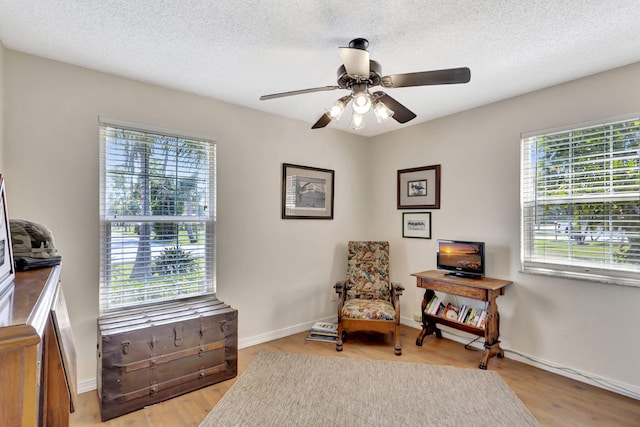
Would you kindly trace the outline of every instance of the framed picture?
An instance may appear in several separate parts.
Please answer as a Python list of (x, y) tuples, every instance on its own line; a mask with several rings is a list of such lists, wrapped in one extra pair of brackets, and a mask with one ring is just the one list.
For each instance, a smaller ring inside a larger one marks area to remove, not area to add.
[(0, 174), (0, 295), (12, 284), (15, 276), (15, 272), (12, 251), (12, 245), (10, 235), (10, 229), (7, 208), (4, 179)]
[(334, 171), (326, 169), (284, 163), (282, 177), (282, 219), (333, 219), (334, 191)]
[(414, 238), (431, 239), (431, 212), (403, 212), (403, 230), (402, 237), (409, 238)]
[(433, 165), (429, 166), (398, 170), (397, 175), (397, 209), (440, 209), (440, 177), (441, 165)]

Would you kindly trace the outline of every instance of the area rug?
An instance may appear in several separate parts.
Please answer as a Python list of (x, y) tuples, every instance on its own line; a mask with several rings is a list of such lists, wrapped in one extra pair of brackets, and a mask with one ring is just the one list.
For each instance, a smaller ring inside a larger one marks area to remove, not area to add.
[(260, 352), (201, 423), (199, 427), (256, 426), (472, 426), (539, 426), (535, 418), (496, 372), (471, 369), (387, 361), (380, 361), (274, 352)]

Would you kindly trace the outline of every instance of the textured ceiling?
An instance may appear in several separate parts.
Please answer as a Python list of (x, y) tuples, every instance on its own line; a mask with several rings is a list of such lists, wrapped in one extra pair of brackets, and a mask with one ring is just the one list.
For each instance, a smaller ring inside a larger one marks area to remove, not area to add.
[[(336, 70), (341, 64), (337, 49), (357, 37), (368, 38), (371, 57), (382, 65), (382, 75), (468, 66), (472, 71), (469, 84), (383, 89), (417, 114), (417, 118), (403, 126), (392, 120), (379, 126), (371, 112), (366, 117), (367, 127), (357, 133), (371, 136), (635, 62), (640, 61), (639, 0), (419, 0), (355, 1), (333, 0), (312, 1), (300, 0), (0, 0), (0, 39), (7, 48), (147, 82), (187, 91), (313, 124), (336, 99), (349, 93), (343, 90), (313, 93), (260, 102), (260, 95), (336, 84)], [(338, 122), (330, 123), (329, 127), (350, 131), (346, 115)]]

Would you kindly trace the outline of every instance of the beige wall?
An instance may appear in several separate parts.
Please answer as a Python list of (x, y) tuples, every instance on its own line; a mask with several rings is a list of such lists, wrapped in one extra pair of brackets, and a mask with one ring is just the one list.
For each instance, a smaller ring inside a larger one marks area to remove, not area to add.
[[(515, 281), (499, 301), (503, 347), (531, 357), (535, 363), (552, 363), (588, 373), (640, 393), (640, 373), (636, 368), (640, 346), (632, 325), (640, 324), (637, 289), (519, 274), (519, 133), (640, 111), (640, 88), (636, 83), (640, 63), (616, 70), (369, 139), (327, 129), (311, 132), (309, 125), (201, 97), (128, 80), (8, 50), (4, 50), (4, 167), (12, 217), (22, 217), (45, 223), (54, 230), (59, 248), (64, 257), (63, 278), (79, 354), (79, 379), (87, 384), (95, 377), (96, 318), (98, 314), (98, 115), (210, 136), (218, 140), (218, 297), (239, 309), (241, 346), (303, 330), (313, 321), (335, 315), (335, 303), (329, 303), (330, 286), (344, 275), (347, 239), (385, 239), (391, 242), (392, 280), (404, 283), (407, 289), (402, 299), (403, 322), (411, 324), (422, 297), (410, 273), (435, 268), (435, 238), (477, 239), (487, 242), (488, 275)], [(280, 178), (282, 161), (336, 170), (336, 210), (334, 221), (280, 220)], [(401, 168), (442, 164), (442, 209), (433, 211), (433, 240), (403, 239), (400, 232), (402, 212), (396, 209), (396, 171)]]
[[(6, 158), (7, 189), (12, 217), (30, 219), (47, 225), (54, 231), (57, 246), (63, 257), (62, 280), (69, 307), (79, 357), (78, 376), (81, 382), (95, 377), (96, 319), (98, 312), (99, 238), (98, 196), (98, 116), (185, 131), (217, 139), (217, 267), (217, 289), (219, 298), (239, 310), (239, 338), (249, 340), (265, 334), (287, 334), (315, 320), (335, 316), (335, 304), (329, 301), (330, 285), (343, 276), (346, 268), (346, 240), (366, 238), (369, 227), (366, 160), (369, 156), (368, 140), (332, 130), (311, 131), (308, 124), (281, 118), (201, 97), (120, 78), (12, 51), (5, 50)], [(335, 219), (331, 221), (281, 220), (281, 170), (283, 162), (326, 168), (335, 170)]]
[[(442, 238), (485, 241), (487, 245), (487, 276), (511, 280), (515, 282), (498, 301), (501, 317), (501, 338), (503, 348), (517, 351), (539, 362), (570, 367), (580, 372), (603, 378), (640, 393), (640, 370), (637, 365), (640, 348), (636, 327), (640, 322), (640, 288), (558, 279), (520, 273), (520, 178), (519, 173), (520, 151), (519, 138), (521, 133), (640, 112), (640, 87), (637, 83), (640, 64), (625, 67), (475, 109), (378, 137), (374, 140), (372, 165), (379, 173), (373, 177), (373, 185), (380, 194), (373, 226), (397, 249), (392, 264), (396, 277), (411, 285), (401, 306), (405, 315), (416, 312), (422, 296), (408, 274), (435, 267), (435, 239)], [(397, 169), (442, 164), (442, 192), (441, 209), (432, 212), (433, 240), (400, 239), (398, 231), (402, 218), (395, 206), (395, 177)], [(507, 353), (508, 357), (519, 358), (514, 353)]]

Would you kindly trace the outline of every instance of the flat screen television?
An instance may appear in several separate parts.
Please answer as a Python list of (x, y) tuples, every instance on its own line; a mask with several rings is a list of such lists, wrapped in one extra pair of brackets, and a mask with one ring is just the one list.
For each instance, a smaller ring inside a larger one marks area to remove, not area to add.
[(448, 275), (471, 278), (480, 278), (484, 276), (485, 272), (484, 242), (478, 242), (451, 240), (437, 240), (437, 269), (448, 271)]

